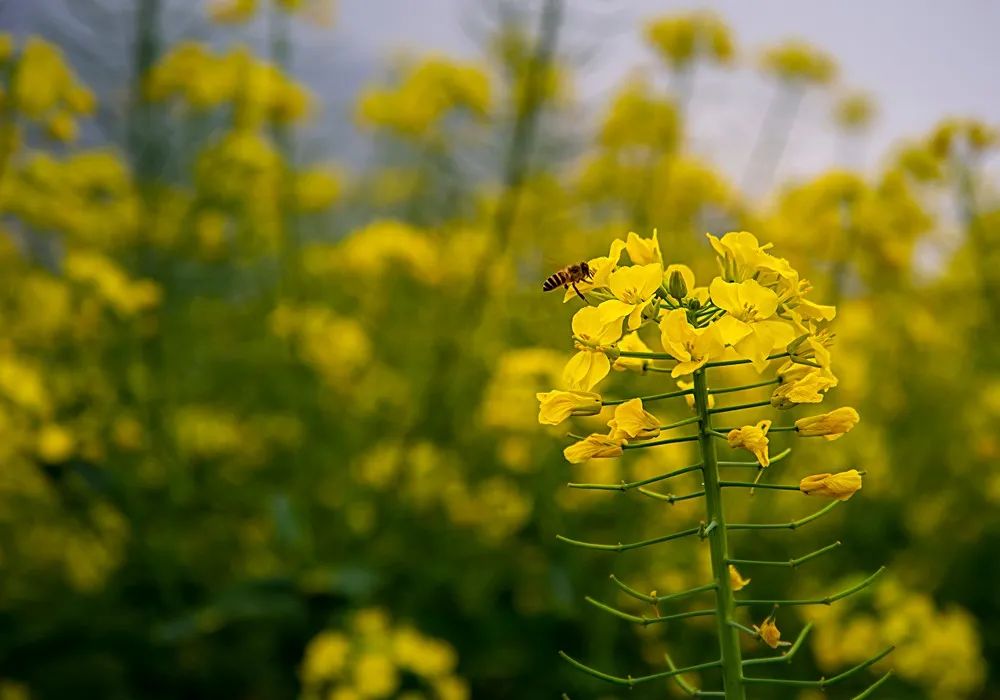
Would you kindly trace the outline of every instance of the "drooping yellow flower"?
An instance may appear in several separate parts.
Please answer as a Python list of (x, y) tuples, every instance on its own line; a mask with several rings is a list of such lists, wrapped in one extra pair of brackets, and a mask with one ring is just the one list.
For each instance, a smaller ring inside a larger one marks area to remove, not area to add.
[(851, 430), (860, 420), (858, 412), (853, 407), (841, 407), (827, 413), (815, 416), (806, 417), (796, 420), (795, 426), (799, 435), (806, 436), (821, 436), (830, 441), (835, 440)]
[(834, 474), (827, 473), (811, 475), (802, 479), (800, 483), (800, 490), (807, 495), (818, 495), (842, 501), (846, 501), (855, 493), (862, 488), (862, 477), (856, 468)]
[(650, 439), (656, 437), (660, 434), (660, 421), (652, 414), (644, 409), (641, 398), (635, 398), (618, 405), (615, 409), (614, 418), (607, 424), (611, 429), (611, 439)]
[[(588, 261), (588, 266), (591, 272), (590, 279), (576, 283), (581, 293), (597, 289), (605, 289), (609, 287), (611, 274), (617, 267), (622, 253), (625, 249), (625, 242), (617, 239), (612, 242), (609, 255), (595, 258)], [(572, 299), (578, 298), (576, 293), (570, 286), (564, 294), (564, 303)]]
[(658, 239), (658, 234), (654, 229), (652, 237), (648, 239), (644, 239), (634, 232), (629, 232), (625, 244), (626, 250), (633, 265), (647, 265), (655, 263), (662, 265), (662, 257)]
[(779, 299), (775, 292), (762, 286), (755, 280), (750, 279), (737, 283), (726, 282), (719, 277), (712, 281), (709, 289), (712, 302), (729, 313), (716, 322), (725, 343), (733, 346), (737, 353), (751, 361), (759, 373), (767, 367), (767, 357), (774, 349), (783, 348), (795, 338), (795, 331), (790, 324), (775, 317)]
[(777, 649), (781, 644), (781, 634), (776, 625), (773, 615), (765, 619), (760, 626), (754, 625), (754, 629), (763, 642), (773, 649)]
[(670, 375), (675, 378), (692, 373), (706, 364), (710, 359), (720, 356), (725, 349), (715, 324), (703, 329), (696, 329), (688, 322), (686, 312), (681, 309), (673, 309), (660, 320), (661, 341), (666, 352), (678, 361)]
[(621, 456), (623, 452), (622, 446), (626, 442), (622, 439), (617, 439), (609, 435), (595, 433), (565, 448), (563, 452), (565, 458), (569, 463), (576, 464), (585, 462), (593, 458), (612, 458)]
[(748, 425), (731, 430), (727, 437), (728, 443), (731, 448), (743, 448), (751, 452), (755, 456), (762, 467), (769, 467), (769, 459), (768, 448), (769, 442), (766, 436), (771, 424), (771, 420), (763, 420), (754, 425)]
[(744, 579), (736, 567), (730, 564), (728, 567), (728, 571), (731, 589), (734, 591), (739, 591), (746, 587), (751, 581), (751, 579)]
[(772, 406), (779, 409), (787, 409), (802, 403), (820, 403), (823, 399), (823, 393), (837, 384), (837, 379), (829, 370), (817, 369), (798, 365), (808, 371), (797, 370), (782, 376), (783, 382), (772, 394), (770, 401)]
[(555, 390), (542, 393), (536, 393), (536, 397), (540, 403), (538, 420), (540, 424), (551, 425), (557, 425), (571, 416), (582, 416), (595, 415), (601, 411), (602, 403), (600, 395), (592, 392), (574, 391), (561, 391)]
[(620, 268), (611, 273), (609, 283), (611, 291), (615, 298), (602, 303), (599, 307), (607, 322), (617, 319), (627, 318), (626, 326), (628, 330), (638, 329), (642, 322), (642, 313), (662, 283), (663, 272), (661, 263), (652, 263), (644, 265), (635, 265)]
[(578, 351), (569, 361), (564, 369), (563, 380), (569, 389), (579, 391), (589, 391), (610, 372), (610, 361), (603, 350), (616, 342), (621, 336), (621, 321), (605, 322), (599, 308), (587, 306), (579, 310), (572, 319), (572, 328)]
[[(612, 369), (619, 371), (632, 371), (640, 373), (644, 373), (647, 367), (651, 364), (652, 360), (645, 358), (636, 358), (619, 356), (612, 364)], [(633, 352), (651, 352), (651, 348), (645, 344), (636, 332), (632, 332), (625, 335), (617, 345), (618, 349), (622, 351)]]

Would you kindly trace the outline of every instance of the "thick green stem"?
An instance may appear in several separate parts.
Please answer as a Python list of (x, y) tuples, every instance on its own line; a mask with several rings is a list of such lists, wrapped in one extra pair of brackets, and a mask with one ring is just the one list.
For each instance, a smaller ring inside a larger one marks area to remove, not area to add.
[(708, 393), (706, 372), (703, 368), (694, 374), (694, 395), (696, 408), (701, 419), (699, 426), (699, 442), (703, 470), (707, 520), (718, 525), (708, 534), (714, 583), (716, 587), (716, 613), (724, 688), (726, 700), (746, 700), (741, 670), (742, 662), (738, 630), (730, 624), (734, 619), (735, 603), (728, 572), (728, 555), (727, 534), (720, 483), (716, 447), (711, 434), (711, 417), (708, 406)]

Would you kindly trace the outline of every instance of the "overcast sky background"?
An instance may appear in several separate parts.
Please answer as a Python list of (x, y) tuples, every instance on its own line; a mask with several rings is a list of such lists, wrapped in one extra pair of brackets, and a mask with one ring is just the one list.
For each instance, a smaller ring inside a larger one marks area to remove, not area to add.
[[(802, 38), (834, 55), (840, 64), (840, 86), (870, 92), (879, 104), (879, 116), (863, 149), (862, 163), (871, 168), (899, 139), (922, 135), (943, 116), (975, 116), (1000, 126), (1000, 3), (995, 0), (851, 0), (816, 2), (797, 0), (720, 0), (699, 3), (658, 0), (567, 0), (567, 39), (573, 46), (591, 48), (597, 53), (578, 75), (578, 96), (594, 118), (617, 84), (636, 69), (658, 70), (655, 58), (643, 44), (641, 32), (644, 21), (656, 15), (695, 8), (710, 8), (726, 19), (733, 29), (744, 64), (751, 64), (760, 47), (788, 37)], [(367, 55), (386, 56), (399, 49), (432, 50), (473, 58), (479, 49), (467, 29), (484, 13), (482, 0), (339, 0), (335, 34)], [(691, 106), (691, 146), (737, 177), (741, 174), (773, 88), (748, 67), (724, 73), (712, 72), (699, 76)], [(779, 178), (816, 172), (838, 161), (838, 147), (830, 122), (831, 97), (816, 93), (806, 98), (791, 136)]]

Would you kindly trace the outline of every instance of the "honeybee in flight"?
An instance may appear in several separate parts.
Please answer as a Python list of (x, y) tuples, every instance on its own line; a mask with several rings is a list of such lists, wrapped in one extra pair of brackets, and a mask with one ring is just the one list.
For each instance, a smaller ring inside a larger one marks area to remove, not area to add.
[(551, 291), (560, 287), (566, 289), (571, 286), (578, 296), (585, 301), (587, 301), (577, 287), (577, 283), (591, 280), (593, 272), (586, 261), (569, 265), (554, 273), (544, 281), (542, 288), (544, 292)]

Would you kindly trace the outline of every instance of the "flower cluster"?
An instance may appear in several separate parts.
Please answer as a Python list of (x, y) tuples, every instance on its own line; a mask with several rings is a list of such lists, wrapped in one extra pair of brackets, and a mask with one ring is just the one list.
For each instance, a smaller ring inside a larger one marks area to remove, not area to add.
[(487, 74), (477, 66), (438, 58), (426, 60), (405, 68), (395, 86), (384, 88), (369, 88), (361, 96), (358, 103), (357, 120), (364, 126), (384, 129), (403, 137), (417, 137), (433, 131), (448, 114), (457, 111), (465, 111), (479, 117), (485, 116), (491, 105), (490, 84)]
[(301, 700), (352, 700), (366, 698), (414, 697), (441, 700), (465, 700), (468, 696), (468, 689), (464, 681), (454, 674), (458, 659), (455, 650), (446, 642), (425, 635), (408, 625), (394, 625), (385, 612), (379, 609), (365, 609), (354, 613), (346, 630), (326, 630), (312, 639), (306, 649), (300, 672), (303, 688)]
[[(0, 71), (10, 76), (9, 84), (0, 83), (0, 107), (5, 113), (22, 117), (28, 121), (43, 125), (46, 133), (50, 138), (63, 142), (74, 142), (78, 134), (77, 117), (93, 114), (95, 104), (94, 95), (77, 80), (58, 47), (38, 37), (27, 38), (18, 55), (13, 37), (9, 34), (0, 34)], [(0, 148), (11, 149), (10, 135), (4, 134)]]
[[(835, 308), (814, 303), (805, 297), (810, 287), (784, 259), (773, 256), (750, 232), (733, 232), (719, 238), (708, 236), (718, 257), (721, 273), (706, 286), (696, 286), (693, 272), (683, 264), (664, 265), (657, 234), (646, 240), (631, 232), (626, 241), (615, 240), (608, 255), (589, 260), (592, 278), (578, 285), (589, 303), (573, 316), (572, 329), (577, 352), (564, 369), (564, 382), (568, 391), (589, 392), (608, 375), (613, 365), (644, 372), (647, 363), (634, 362), (628, 354), (649, 349), (640, 335), (644, 328), (656, 329), (666, 358), (676, 361), (670, 373), (676, 378), (691, 374), (709, 362), (737, 358), (747, 359), (761, 373), (775, 351), (788, 360), (777, 371), (783, 382), (771, 400), (776, 408), (786, 408), (802, 403), (819, 403), (824, 392), (838, 383), (830, 368), (830, 334), (823, 325), (834, 318)], [(574, 293), (567, 289), (565, 300), (573, 299)]]

